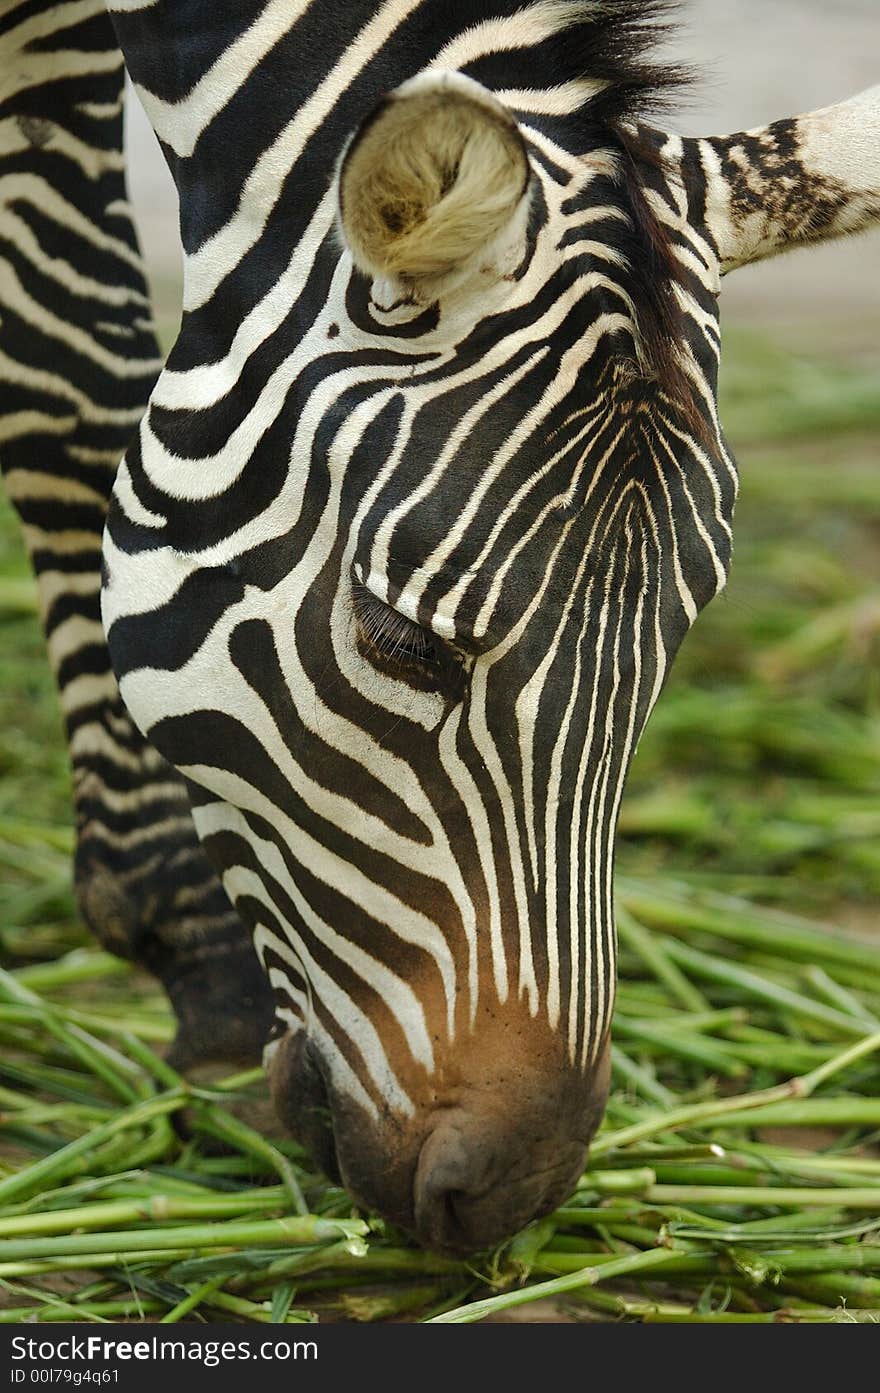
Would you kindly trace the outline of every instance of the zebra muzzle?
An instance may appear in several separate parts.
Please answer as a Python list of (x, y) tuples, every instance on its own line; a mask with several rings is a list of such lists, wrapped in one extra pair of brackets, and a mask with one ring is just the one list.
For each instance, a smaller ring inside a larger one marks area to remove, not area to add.
[(557, 1206), (573, 1190), (583, 1169), (590, 1141), (604, 1112), (610, 1077), (610, 1047), (608, 1043), (585, 1074), (566, 1067), (556, 1058), (531, 1060), (519, 1069), (508, 1058), (504, 1072), (465, 1072), (450, 1065), (417, 1096), (415, 1110), (405, 1117), (389, 1111), (371, 1117), (347, 1095), (332, 1088), (314, 1042), (301, 1032), (284, 1036), (270, 1051), (267, 1065), (275, 1106), (282, 1121), (328, 1175), (342, 1182), (359, 1203), (412, 1234), (420, 1244), (437, 1252), (468, 1253), (491, 1247)]

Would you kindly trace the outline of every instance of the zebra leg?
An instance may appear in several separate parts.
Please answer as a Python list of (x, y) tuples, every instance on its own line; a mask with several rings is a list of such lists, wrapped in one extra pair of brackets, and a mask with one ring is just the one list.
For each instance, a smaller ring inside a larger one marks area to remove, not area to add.
[(139, 733), (125, 710), (112, 672), (100, 616), (101, 535), (114, 475), (161, 366), (141, 260), (126, 198), (122, 146), (123, 66), (102, 0), (47, 5), (38, 11), (31, 1), (4, 7), (0, 22), (0, 458), (10, 498), (19, 513), (37, 581), (50, 662), (57, 680), (72, 760), (77, 836), (75, 879), (79, 905), (88, 924), (108, 950), (145, 966), (163, 982), (178, 1017), (178, 1033), (170, 1056), (182, 1068), (203, 1060), (257, 1060), (273, 1016), (269, 989), (246, 932), (196, 838), (185, 784)]

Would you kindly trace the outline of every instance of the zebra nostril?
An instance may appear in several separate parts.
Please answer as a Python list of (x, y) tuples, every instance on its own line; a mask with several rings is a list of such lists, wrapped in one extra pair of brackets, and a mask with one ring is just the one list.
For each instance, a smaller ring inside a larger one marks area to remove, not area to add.
[(439, 1123), (421, 1146), (413, 1183), (414, 1234), (421, 1244), (436, 1251), (465, 1254), (492, 1247), (524, 1227), (529, 1221), (550, 1212), (573, 1189), (582, 1170), (587, 1150), (586, 1142), (542, 1133), (510, 1134), (491, 1120), (461, 1114)]
[(421, 1245), (435, 1252), (467, 1253), (482, 1245), (469, 1239), (467, 1224), (462, 1222), (458, 1207), (461, 1200), (461, 1193), (430, 1189), (422, 1193), (416, 1203), (416, 1235)]
[(428, 1137), (421, 1150), (414, 1180), (414, 1213), (416, 1234), (421, 1244), (438, 1251), (472, 1252), (502, 1239), (531, 1217), (530, 1213), (520, 1213), (522, 1197), (515, 1188), (492, 1183), (496, 1151), (491, 1138), (478, 1126), (467, 1128), (447, 1122), (440, 1125)]

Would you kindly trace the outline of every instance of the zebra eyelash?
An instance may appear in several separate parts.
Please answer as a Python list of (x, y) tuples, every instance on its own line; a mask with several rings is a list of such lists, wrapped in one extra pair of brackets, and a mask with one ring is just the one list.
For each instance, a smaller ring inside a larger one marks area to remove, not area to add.
[(436, 637), (377, 598), (364, 586), (357, 584), (353, 587), (353, 608), (360, 636), (367, 646), (387, 661), (402, 663), (414, 663), (424, 666), (439, 665), (442, 657), (440, 643)]

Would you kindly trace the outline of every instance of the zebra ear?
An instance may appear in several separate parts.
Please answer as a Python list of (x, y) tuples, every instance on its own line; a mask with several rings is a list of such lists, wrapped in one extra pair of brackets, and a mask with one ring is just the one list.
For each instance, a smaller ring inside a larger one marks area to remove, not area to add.
[(751, 131), (695, 142), (705, 184), (705, 222), (715, 244), (723, 273), (795, 247), (855, 233), (880, 223), (880, 88), (879, 84), (839, 104)]
[(355, 133), (343, 155), (337, 177), (339, 217), (343, 238), (358, 268), (373, 277), (397, 279), (420, 293), (435, 292), (452, 277), (458, 281), (491, 258), (494, 250), (526, 226), (530, 169), (524, 141), (513, 115), (488, 90), (457, 72), (429, 72), (412, 79), (387, 96)]

